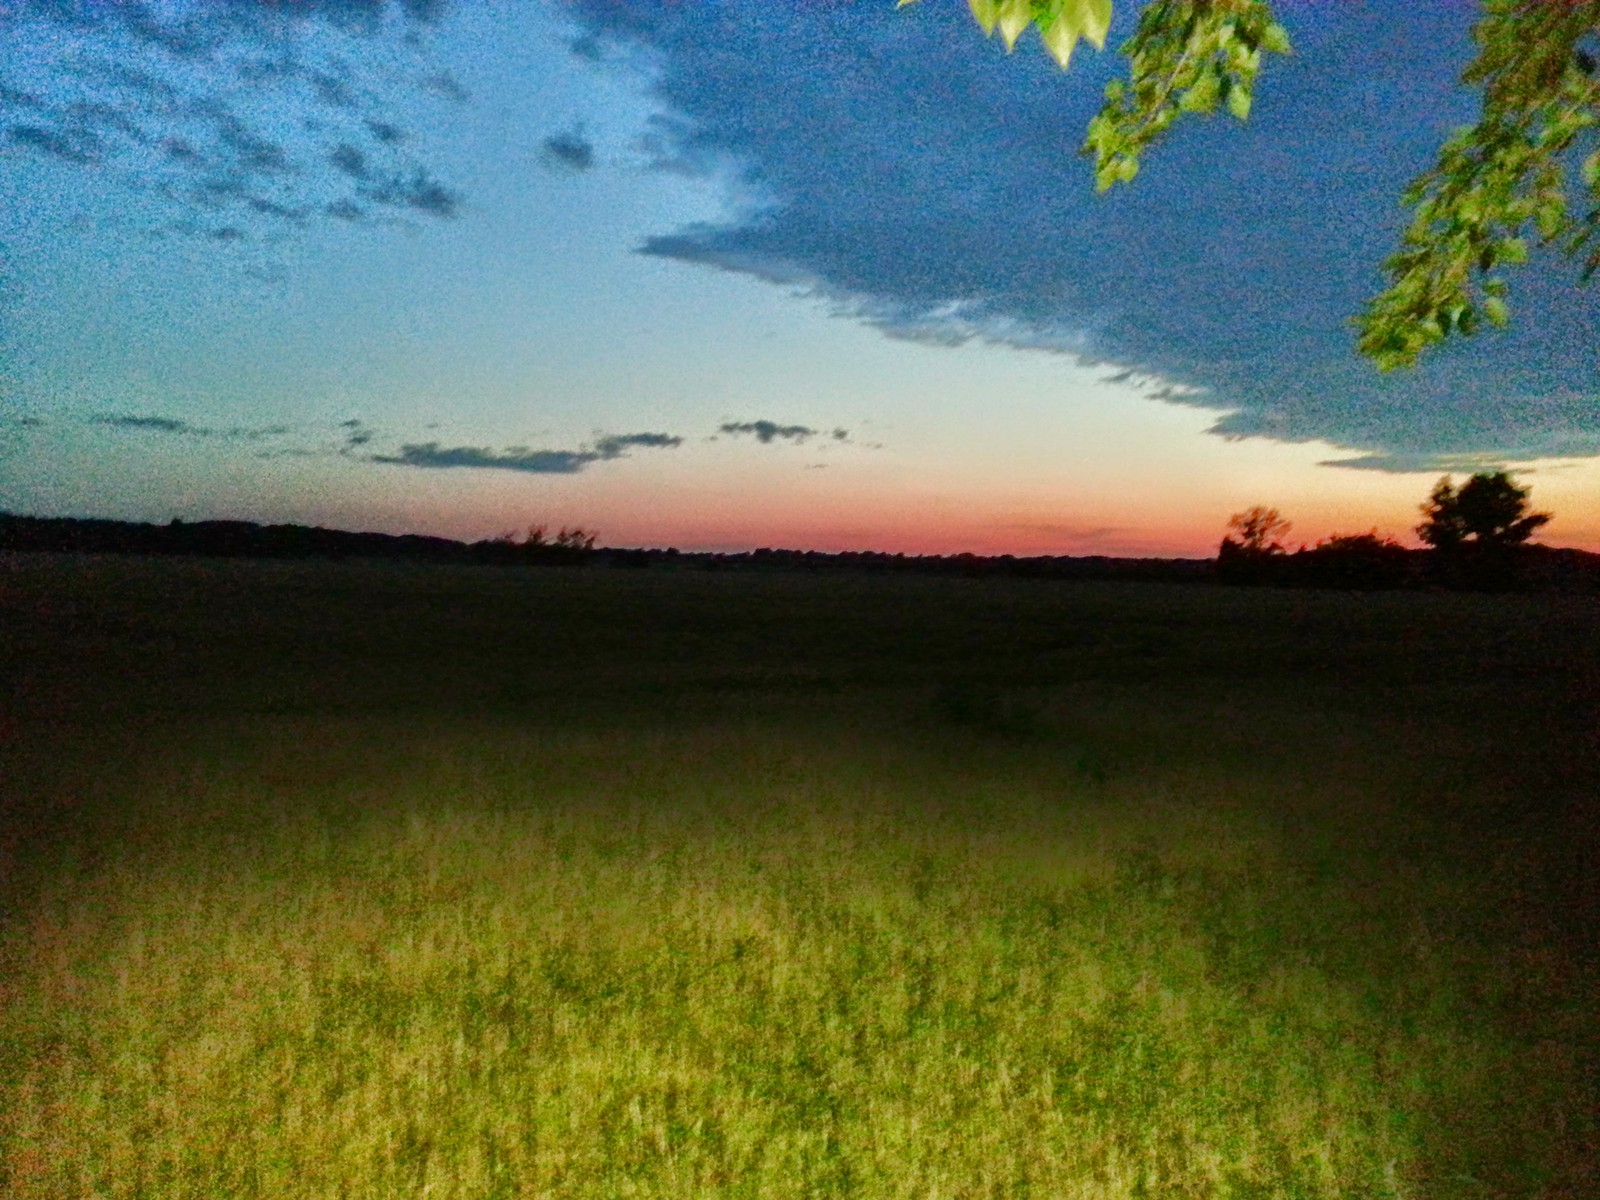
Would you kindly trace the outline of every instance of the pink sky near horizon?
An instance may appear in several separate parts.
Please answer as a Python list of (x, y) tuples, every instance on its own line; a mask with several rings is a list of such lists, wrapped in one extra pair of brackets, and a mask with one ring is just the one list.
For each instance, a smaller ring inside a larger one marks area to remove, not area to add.
[[(563, 477), (555, 482), (508, 475), (493, 482), (466, 478), (477, 472), (436, 472), (427, 492), (368, 492), (357, 506), (332, 505), (310, 511), (301, 503), (265, 504), (283, 519), (394, 533), (422, 532), (468, 540), (526, 531), (527, 526), (580, 527), (597, 533), (600, 545), (733, 552), (759, 548), (923, 554), (1104, 555), (1114, 557), (1212, 557), (1232, 514), (1258, 503), (1276, 507), (1292, 525), (1284, 540), (1293, 549), (1338, 534), (1374, 532), (1409, 546), (1421, 545), (1414, 531), (1437, 475), (1388, 475), (1323, 468), (1309, 479), (1339, 486), (1305, 487), (1305, 472), (1287, 473), (1275, 481), (1257, 474), (1247, 485), (1221, 476), (1180, 481), (1163, 493), (1142, 485), (1128, 493), (1072, 494), (1066, 489), (1032, 495), (967, 486), (944, 493), (924, 485), (894, 490), (865, 475), (849, 487), (823, 485), (831, 467), (741, 482), (721, 477), (663, 487), (661, 480)], [(1531, 490), (1530, 505), (1555, 516), (1536, 541), (1600, 553), (1600, 518), (1588, 503), (1600, 473), (1592, 463), (1539, 465), (1514, 477)], [(1255, 450), (1284, 449), (1257, 443)]]

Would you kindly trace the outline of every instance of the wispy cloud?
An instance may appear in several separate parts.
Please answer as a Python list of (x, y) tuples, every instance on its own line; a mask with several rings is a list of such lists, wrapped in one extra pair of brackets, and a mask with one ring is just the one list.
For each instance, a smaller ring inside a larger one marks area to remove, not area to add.
[(159, 433), (194, 438), (218, 439), (232, 441), (257, 441), (293, 433), (292, 427), (281, 424), (255, 427), (239, 426), (220, 428), (198, 425), (187, 420), (156, 415), (101, 414), (88, 418), (91, 424), (124, 432)]
[(592, 445), (575, 450), (536, 449), (520, 446), (500, 450), (466, 446), (447, 447), (438, 442), (403, 444), (396, 454), (373, 454), (369, 460), (376, 463), (435, 469), (463, 468), (494, 469), (537, 474), (575, 474), (595, 463), (627, 457), (627, 451), (634, 448), (673, 448), (682, 444), (682, 437), (659, 433), (636, 433), (600, 437)]
[(529, 473), (572, 474), (598, 459), (597, 455), (580, 451), (536, 450), (520, 447), (500, 451), (479, 447), (446, 447), (437, 442), (403, 444), (397, 453), (391, 455), (375, 454), (369, 460), (376, 463), (435, 469), (462, 468), (497, 469)]
[(422, 80), (423, 86), (428, 90), (454, 103), (463, 104), (470, 100), (470, 94), (454, 75), (447, 71), (440, 71), (429, 75)]
[[(1010, 56), (977, 35), (963, 5), (776, 5), (767, 0), (665, 5), (566, 0), (579, 28), (575, 51), (605, 63), (604, 46), (644, 46), (652, 57), (662, 116), (645, 131), (659, 168), (727, 180), (729, 198), (753, 197), (728, 221), (659, 232), (641, 252), (807, 289), (887, 334), (941, 345), (984, 340), (1107, 363), (1164, 400), (1216, 411), (1218, 436), (1329, 442), (1379, 459), (1533, 448), (1594, 455), (1600, 427), (1600, 306), (1573, 286), (1570, 263), (1536, 264), (1513, 279), (1514, 327), (1448, 347), (1418, 372), (1384, 377), (1354, 355), (1348, 319), (1383, 282), (1377, 269), (1407, 218), (1395, 198), (1408, 179), (1429, 165), (1441, 131), (1472, 118), (1475, 98), (1456, 81), (1472, 52), (1470, 5), (1390, 6), (1281, 0), (1298, 52), (1267, 67), (1251, 121), (1187, 121), (1153, 152), (1135, 184), (1098, 196), (1077, 149), (1118, 56), (1081, 53), (1065, 74), (1036, 49)], [(1118, 5), (1119, 41), (1140, 6)], [(1539, 404), (1506, 404), (1505, 396), (1539, 397)]]
[(1037, 522), (1016, 522), (1003, 527), (1006, 532), (1016, 532), (1049, 538), (1074, 547), (1094, 546), (1133, 532), (1123, 527), (1103, 526), (1086, 526), (1067, 523)]
[(372, 442), (376, 436), (373, 430), (358, 418), (351, 418), (339, 423), (337, 427), (342, 436), (342, 443), (338, 452), (342, 455), (349, 456)]
[(1321, 460), (1317, 465), (1355, 470), (1367, 470), (1388, 473), (1424, 473), (1433, 474), (1462, 472), (1471, 473), (1481, 470), (1501, 469), (1506, 465), (1504, 461), (1488, 458), (1476, 458), (1464, 459), (1457, 456), (1418, 454), (1366, 454), (1347, 458)]
[[(0, 7), (0, 25), (8, 47), (20, 51), (0, 62), (0, 132), (12, 146), (74, 164), (95, 167), (168, 198), (185, 214), (173, 226), (228, 243), (321, 217), (348, 222), (388, 215), (450, 218), (459, 214), (464, 199), (406, 150), (407, 133), (388, 118), (396, 91), (432, 92), (455, 101), (465, 100), (464, 88), (428, 63), (426, 32), (448, 6), (441, 0), (308, 0), (288, 7), (274, 0), (235, 0), (227, 5), (174, 5), (133, 0), (115, 4), (65, 4), (55, 0), (18, 0)], [(381, 41), (384, 54), (365, 53)]]
[(91, 419), (93, 424), (121, 430), (165, 433), (192, 436), (210, 436), (212, 431), (192, 424), (184, 420), (157, 416), (146, 416), (105, 414)]
[[(1513, 464), (1544, 456), (1536, 453), (1511, 455), (1500, 454), (1444, 455), (1395, 453), (1391, 454), (1370, 454), (1346, 458), (1323, 460), (1318, 465), (1355, 470), (1369, 470), (1390, 473), (1419, 473), (1434, 476), (1445, 474), (1465, 474), (1510, 469)], [(1587, 456), (1565, 456), (1565, 462), (1572, 464)], [(1518, 465), (1518, 473), (1526, 473), (1530, 468)]]
[(643, 433), (603, 436), (594, 443), (594, 452), (602, 459), (621, 457), (629, 448), (675, 448), (681, 445), (684, 439), (680, 436), (649, 432)]
[(94, 164), (102, 158), (104, 148), (102, 140), (90, 130), (80, 127), (69, 127), (58, 129), (29, 124), (12, 125), (6, 133), (13, 144), (37, 151), (76, 164)]
[(849, 432), (841, 428), (824, 431), (798, 424), (783, 425), (765, 418), (751, 421), (722, 423), (718, 429), (719, 433), (737, 436), (753, 436), (763, 444), (769, 444), (777, 440), (804, 443), (813, 438), (824, 437), (836, 442), (849, 441)]

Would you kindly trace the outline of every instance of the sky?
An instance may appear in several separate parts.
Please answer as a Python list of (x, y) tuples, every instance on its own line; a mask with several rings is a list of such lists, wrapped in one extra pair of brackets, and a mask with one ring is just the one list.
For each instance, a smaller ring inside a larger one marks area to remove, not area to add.
[(1180, 122), (1131, 185), (1098, 195), (1079, 145), (1138, 7), (1121, 0), (1106, 53), (1081, 48), (1063, 73), (1028, 34), (1012, 54), (982, 34), (958, 0), (575, 0), (0, 0), (0, 511), (155, 521), (230, 518), (478, 539), (538, 525), (596, 530), (601, 545), (1148, 556), (1209, 556), (1235, 511), (1270, 504), (1292, 522), (1291, 545), (1370, 529), (1414, 545), (1419, 506), (1442, 474), (1509, 468), (1553, 518), (1539, 541), (1600, 551), (1600, 289), (1580, 287), (1575, 264), (1540, 252), (1512, 277), (1513, 326), (1433, 351), (1416, 370), (1383, 375), (1356, 354), (1349, 320), (1382, 285), (1380, 265), (1407, 219), (1396, 196), (1477, 104), (1458, 78), (1471, 57), (1469, 0), (1278, 0), (1296, 52), (1267, 61), (1248, 123), (1222, 116)]

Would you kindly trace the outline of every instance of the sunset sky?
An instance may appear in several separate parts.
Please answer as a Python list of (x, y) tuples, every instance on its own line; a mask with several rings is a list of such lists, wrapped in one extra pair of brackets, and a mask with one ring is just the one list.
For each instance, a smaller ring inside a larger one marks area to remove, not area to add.
[[(161, 521), (223, 517), (477, 538), (537, 524), (585, 526), (605, 545), (1040, 554), (1209, 555), (1234, 511), (1268, 503), (1294, 522), (1291, 543), (1374, 529), (1413, 544), (1418, 507), (1440, 474), (1508, 466), (1555, 517), (1539, 540), (1600, 551), (1600, 288), (1580, 288), (1573, 263), (1540, 255), (1512, 278), (1513, 327), (1435, 352), (1418, 370), (1384, 377), (1354, 353), (1349, 319), (1382, 283), (1378, 268), (1406, 218), (1395, 197), (1476, 103), (1456, 81), (1471, 55), (1467, 0), (1279, 0), (1297, 53), (1268, 61), (1248, 124), (1222, 117), (1181, 123), (1132, 186), (1099, 196), (1077, 145), (1119, 57), (1083, 49), (1063, 74), (1029, 35), (1013, 55), (982, 37), (961, 0), (652, 0), (312, 0), (291, 6), (259, 0), (0, 1), (0, 511)], [(1119, 0), (1113, 45), (1126, 36), (1138, 6)]]

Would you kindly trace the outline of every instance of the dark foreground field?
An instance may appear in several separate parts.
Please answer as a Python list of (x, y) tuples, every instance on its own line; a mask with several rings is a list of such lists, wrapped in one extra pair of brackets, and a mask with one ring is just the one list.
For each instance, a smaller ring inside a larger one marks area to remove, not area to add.
[(1600, 771), (1600, 600), (904, 578), (251, 563), (20, 556), (0, 560), (0, 1190), (7, 1197), (788, 1196), (935, 1197), (1592, 1197), (1600, 1195), (1594, 935)]

